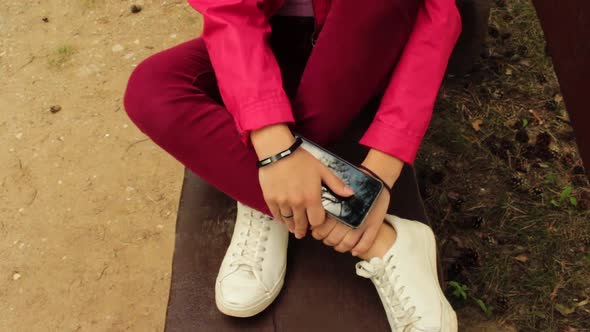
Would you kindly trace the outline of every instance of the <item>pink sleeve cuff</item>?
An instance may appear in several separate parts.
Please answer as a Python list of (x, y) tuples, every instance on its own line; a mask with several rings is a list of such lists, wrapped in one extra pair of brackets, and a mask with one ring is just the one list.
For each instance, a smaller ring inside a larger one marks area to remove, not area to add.
[(365, 133), (360, 141), (361, 144), (380, 151), (386, 153), (399, 159), (410, 165), (414, 163), (422, 138), (407, 134), (399, 129), (382, 122), (375, 120), (373, 122)]
[(282, 93), (277, 94), (270, 94), (261, 99), (259, 98), (252, 102), (241, 105), (239, 116), (236, 120), (236, 125), (244, 143), (248, 142), (250, 132), (274, 124), (285, 123), (287, 124), (294, 123), (294, 119), (290, 102), (288, 98)]

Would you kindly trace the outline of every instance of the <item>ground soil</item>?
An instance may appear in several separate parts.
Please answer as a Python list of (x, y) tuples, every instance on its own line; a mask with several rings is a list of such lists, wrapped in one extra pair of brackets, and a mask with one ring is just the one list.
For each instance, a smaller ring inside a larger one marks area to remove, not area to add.
[[(36, 2), (3, 0), (0, 8), (0, 331), (162, 331), (169, 286), (175, 220), (182, 175), (181, 165), (148, 140), (128, 119), (123, 109), (122, 100), (127, 78), (137, 64), (151, 54), (197, 36), (202, 28), (201, 18), (182, 0), (153, 1), (89, 0), (49, 0)], [(506, 168), (506, 164), (479, 148), (484, 139), (494, 132), (492, 123), (506, 121), (494, 111), (504, 105), (491, 97), (511, 87), (493, 85), (475, 75), (479, 90), (468, 84), (443, 91), (441, 108), (451, 115), (435, 115), (434, 127), (425, 144), (419, 169), (428, 174), (426, 181), (435, 188), (423, 188), (431, 214), (444, 243), (456, 242), (455, 256), (472, 256), (483, 250), (477, 243), (467, 249), (474, 240), (512, 230), (491, 227), (490, 219), (499, 215), (488, 216), (482, 230), (470, 233), (448, 223), (454, 220), (451, 207), (471, 193), (456, 186), (467, 173), (474, 182), (506, 181), (489, 179), (489, 170), (462, 167), (476, 160)], [(546, 331), (581, 320), (588, 311), (582, 304), (586, 296), (587, 280), (568, 285), (570, 273), (583, 275), (590, 265), (590, 255), (587, 264), (570, 271), (572, 265), (564, 265), (547, 283), (549, 289), (530, 287), (511, 273), (513, 287), (501, 294), (509, 295), (509, 304), (522, 310), (510, 310), (487, 316), (470, 300), (480, 298), (498, 308), (498, 288), (486, 289), (482, 284), (506, 285), (505, 280), (486, 276), (484, 266), (498, 267), (499, 262), (477, 262), (476, 267), (464, 266), (455, 280), (470, 287), (469, 302), (458, 301), (462, 326), (468, 331), (514, 331), (512, 320), (524, 330)], [(532, 72), (528, 58), (497, 60), (494, 54), (513, 44), (504, 36), (489, 49), (494, 61), (485, 60), (482, 77), (518, 76), (520, 72)], [(566, 296), (576, 297), (570, 305), (577, 311), (573, 318), (558, 324), (553, 307), (559, 301), (566, 303)], [(520, 95), (523, 106), (509, 110), (533, 125), (536, 120), (528, 111), (527, 97), (536, 100), (537, 95)], [(555, 80), (542, 65), (538, 73), (549, 77), (549, 90), (541, 92), (559, 108), (561, 101), (555, 93)], [(536, 308), (534, 313), (522, 309), (529, 298), (547, 299), (552, 289), (551, 302)], [(516, 255), (521, 261), (541, 262), (544, 256), (535, 254), (535, 248), (523, 247), (529, 256)], [(519, 8), (503, 8), (494, 11), (496, 19), (519, 12)], [(558, 197), (564, 181), (558, 181), (544, 193)], [(474, 153), (458, 154), (456, 150), (465, 152), (469, 143), (486, 157), (474, 158)], [(575, 219), (580, 213), (557, 211), (553, 217)], [(493, 189), (488, 201), (467, 201), (471, 217), (474, 207), (493, 200)], [(446, 257), (445, 271), (457, 265), (457, 257)], [(498, 249), (498, 255), (511, 262), (516, 254)], [(538, 210), (536, 204), (519, 205), (519, 210)], [(442, 157), (454, 159), (453, 164), (440, 166)], [(134, 13), (130, 10), (132, 4), (141, 5), (141, 11)], [(576, 257), (560, 256), (563, 260), (583, 257), (585, 248)], [(448, 135), (467, 139), (460, 142), (448, 139)], [(454, 251), (445, 246), (444, 255), (452, 256)], [(442, 156), (432, 163), (426, 156)], [(514, 207), (514, 200), (501, 206)], [(452, 128), (442, 134), (437, 128)], [(581, 189), (576, 188), (574, 194), (581, 195)], [(564, 274), (566, 282), (557, 283)], [(528, 33), (527, 25), (520, 30)]]
[[(196, 36), (200, 33), (200, 17), (182, 1), (145, 1), (142, 12), (131, 14), (129, 1), (76, 1), (56, 0), (37, 2), (7, 0), (0, 3), (0, 331), (162, 331), (169, 285), (175, 218), (183, 168), (144, 137), (128, 119), (121, 103), (127, 78), (137, 63), (152, 53)], [(62, 109), (55, 114), (50, 111), (52, 105), (59, 105)]]

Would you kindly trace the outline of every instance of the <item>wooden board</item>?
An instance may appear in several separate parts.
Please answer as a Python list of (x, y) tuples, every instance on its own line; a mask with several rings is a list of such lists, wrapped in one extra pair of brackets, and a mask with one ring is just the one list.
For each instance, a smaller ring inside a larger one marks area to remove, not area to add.
[[(235, 203), (188, 171), (186, 171), (178, 215), (170, 294), (166, 322), (166, 331), (321, 331), (387, 331), (388, 327), (385, 314), (371, 282), (356, 275), (354, 266), (356, 259), (349, 255), (339, 254), (310, 238), (298, 241), (291, 237), (289, 249), (287, 278), (282, 292), (273, 305), (263, 313), (253, 318), (241, 319), (227, 317), (218, 312), (214, 303), (214, 282), (232, 232), (235, 213)], [(403, 217), (425, 221), (426, 217), (416, 184), (413, 169), (407, 166), (395, 187), (393, 213)]]
[(590, 0), (533, 0), (534, 4), (547, 40), (549, 53), (550, 52), (569, 116), (576, 135), (577, 144), (586, 169), (590, 168), (590, 102), (586, 99), (590, 85)]

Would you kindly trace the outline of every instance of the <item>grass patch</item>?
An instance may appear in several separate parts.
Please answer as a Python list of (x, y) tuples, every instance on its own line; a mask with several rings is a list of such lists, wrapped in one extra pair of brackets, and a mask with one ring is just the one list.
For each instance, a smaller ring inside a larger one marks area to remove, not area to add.
[(72, 57), (76, 52), (75, 48), (70, 45), (64, 45), (59, 47), (53, 52), (49, 58), (49, 64), (51, 67), (60, 68), (70, 61)]
[(92, 9), (96, 8), (98, 1), (96, 0), (80, 0), (80, 2), (81, 6), (85, 9)]
[(528, 0), (494, 1), (487, 44), (488, 56), (481, 59), (469, 77), (448, 79), (441, 91), (431, 125), (416, 163), (422, 193), (442, 247), (443, 266), (448, 280), (453, 281), (446, 292), (461, 316), (464, 307), (475, 308), (491, 319), (511, 322), (521, 331), (561, 331), (571, 328), (590, 328), (590, 187), (587, 180), (572, 169), (581, 164), (567, 119), (557, 80), (545, 46), (545, 41), (533, 7)]

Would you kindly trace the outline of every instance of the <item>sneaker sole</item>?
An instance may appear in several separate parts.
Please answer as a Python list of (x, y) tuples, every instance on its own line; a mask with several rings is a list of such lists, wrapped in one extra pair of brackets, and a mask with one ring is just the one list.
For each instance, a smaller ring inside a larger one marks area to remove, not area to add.
[[(439, 294), (442, 301), (442, 327), (441, 332), (458, 332), (458, 323), (456, 314), (443, 292), (441, 287), (439, 287)], [(424, 236), (431, 240), (427, 242), (429, 254), (429, 258), (431, 266), (433, 272), (436, 277), (437, 284), (441, 285), (440, 284), (439, 276), (437, 266), (437, 252), (436, 239), (434, 233), (430, 227), (424, 227)]]
[(271, 304), (272, 304), (279, 294), (283, 286), (286, 273), (286, 264), (280, 275), (279, 280), (273, 287), (266, 296), (263, 297), (258, 301), (248, 307), (242, 308), (225, 303), (218, 294), (220, 294), (219, 288), (219, 283), (216, 282), (215, 297), (216, 305), (219, 311), (226, 315), (241, 318), (246, 318), (254, 316), (262, 312)]

